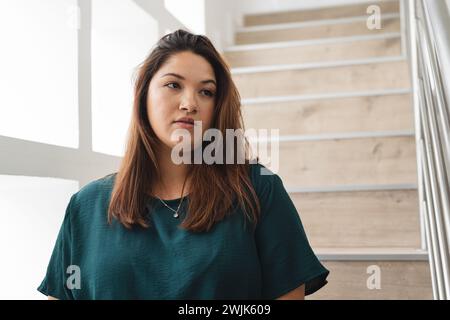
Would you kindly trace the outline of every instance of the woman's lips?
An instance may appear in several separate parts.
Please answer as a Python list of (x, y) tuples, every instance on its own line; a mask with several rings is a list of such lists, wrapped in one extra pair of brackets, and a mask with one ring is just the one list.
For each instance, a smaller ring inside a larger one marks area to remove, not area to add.
[(191, 123), (179, 121), (180, 122), (175, 122), (174, 124), (182, 128), (184, 128), (189, 129), (194, 127), (194, 123)]

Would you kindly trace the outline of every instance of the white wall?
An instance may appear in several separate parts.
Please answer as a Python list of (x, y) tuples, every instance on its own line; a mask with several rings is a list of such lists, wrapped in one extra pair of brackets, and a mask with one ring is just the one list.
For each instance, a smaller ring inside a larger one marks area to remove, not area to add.
[[(220, 0), (164, 0), (165, 9), (175, 18), (184, 25), (184, 28), (196, 34), (206, 35), (213, 43), (218, 51), (222, 51), (226, 47), (232, 45), (234, 40), (234, 26), (239, 24), (238, 18), (237, 1), (235, 0), (224, 1)], [(169, 31), (175, 31), (172, 27)], [(149, 2), (151, 0), (144, 0)]]
[(205, 0), (191, 0), (187, 1), (183, 0), (164, 0), (164, 4), (166, 9), (176, 18), (181, 22), (192, 32), (199, 34), (205, 34)]
[(240, 24), (240, 18), (238, 5), (238, 1), (234, 0), (223, 1), (219, 0), (206, 0), (205, 5), (206, 22), (205, 29), (206, 34), (213, 43), (218, 51), (223, 51), (223, 49), (234, 44), (234, 39), (235, 27)]

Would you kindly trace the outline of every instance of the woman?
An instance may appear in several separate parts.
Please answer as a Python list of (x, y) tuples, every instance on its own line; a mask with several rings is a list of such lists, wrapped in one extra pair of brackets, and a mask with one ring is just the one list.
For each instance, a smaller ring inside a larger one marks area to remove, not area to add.
[[(163, 37), (140, 67), (135, 84), (135, 99), (126, 152), (118, 172), (89, 183), (71, 197), (45, 277), (38, 290), (51, 298), (62, 299), (302, 299), (325, 285), (329, 271), (322, 266), (310, 247), (298, 214), (279, 176), (270, 172), (263, 166), (248, 158), (248, 142), (244, 139), (245, 163), (176, 162), (173, 151), (176, 146), (190, 147), (192, 151), (185, 149), (181, 152), (193, 161), (196, 151), (205, 151), (212, 142), (195, 139), (194, 130), (217, 129), (225, 135), (225, 129), (243, 129), (239, 94), (231, 78), (227, 65), (207, 38), (180, 29)], [(217, 148), (215, 154), (235, 160), (241, 149), (214, 141)], [(188, 133), (177, 137), (174, 133), (184, 130)]]

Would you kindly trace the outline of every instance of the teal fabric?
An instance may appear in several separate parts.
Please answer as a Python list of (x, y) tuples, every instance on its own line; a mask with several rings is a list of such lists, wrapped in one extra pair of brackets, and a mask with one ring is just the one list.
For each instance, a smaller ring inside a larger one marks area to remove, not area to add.
[[(262, 175), (261, 171), (268, 170), (260, 164), (251, 164), (251, 179), (261, 204), (261, 220), (254, 229), (239, 208), (233, 210), (233, 214), (215, 225), (209, 232), (193, 233), (177, 227), (185, 215), (185, 209), (177, 220), (173, 216), (173, 212), (149, 196), (147, 204), (153, 206), (152, 214), (146, 214), (151, 224), (149, 229), (139, 228), (127, 229), (115, 220), (111, 226), (107, 222), (107, 209), (114, 181), (115, 174), (93, 181), (71, 196), (45, 276), (38, 289), (41, 293), (61, 299), (275, 299), (306, 283), (306, 296), (326, 285), (329, 271), (321, 264), (310, 246), (297, 211), (278, 174)], [(73, 280), (74, 271), (66, 269), (72, 265), (79, 266), (80, 286), (69, 289), (66, 283), (77, 284)], [(174, 199), (165, 202), (175, 210), (181, 199)], [(181, 208), (186, 209), (187, 196)]]

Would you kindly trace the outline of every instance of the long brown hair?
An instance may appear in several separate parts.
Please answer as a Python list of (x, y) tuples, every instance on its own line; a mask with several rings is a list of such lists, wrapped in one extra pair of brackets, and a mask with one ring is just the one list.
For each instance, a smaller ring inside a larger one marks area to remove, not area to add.
[[(245, 130), (241, 110), (240, 94), (232, 80), (228, 66), (207, 37), (180, 29), (162, 37), (145, 60), (138, 67), (134, 87), (134, 101), (132, 117), (128, 132), (126, 150), (115, 179), (108, 211), (108, 222), (115, 218), (127, 228), (137, 225), (147, 228), (149, 223), (144, 214), (148, 199), (147, 194), (159, 177), (159, 172), (155, 153), (160, 142), (148, 121), (147, 110), (147, 98), (149, 83), (156, 72), (174, 54), (185, 51), (190, 51), (203, 57), (212, 65), (217, 82), (217, 91), (211, 128), (217, 128), (225, 137), (227, 129), (238, 129)], [(246, 138), (241, 136), (245, 159), (244, 163), (222, 164), (191, 164), (189, 175), (192, 179), (191, 188), (188, 198), (187, 216), (179, 227), (196, 232), (207, 231), (233, 211), (237, 202), (249, 220), (256, 224), (260, 214), (260, 204), (251, 182), (250, 173), (250, 163), (255, 162), (249, 158), (251, 149)], [(224, 154), (228, 148), (224, 147)]]

